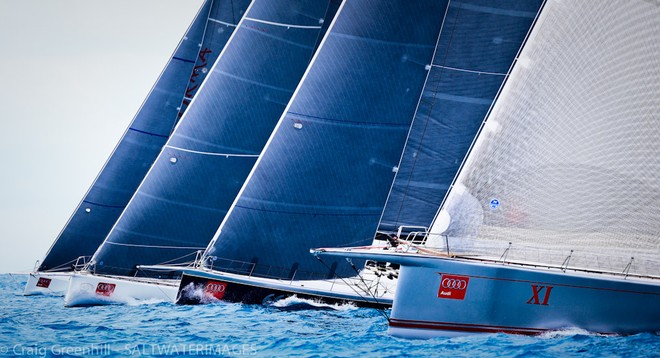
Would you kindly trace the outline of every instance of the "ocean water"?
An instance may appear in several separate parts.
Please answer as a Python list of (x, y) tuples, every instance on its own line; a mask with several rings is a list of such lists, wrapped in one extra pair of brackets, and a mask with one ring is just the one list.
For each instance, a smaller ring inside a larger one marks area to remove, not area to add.
[(67, 357), (74, 356), (202, 356), (289, 356), (390, 357), (413, 356), (494, 357), (660, 357), (660, 336), (656, 334), (640, 334), (632, 336), (602, 336), (575, 329), (548, 333), (534, 337), (499, 334), (485, 334), (454, 338), (439, 338), (428, 340), (413, 340), (394, 338), (387, 335), (387, 323), (382, 311), (348, 306), (314, 305), (298, 299), (289, 299), (270, 307), (227, 303), (218, 303), (202, 306), (179, 306), (164, 302), (153, 302), (136, 305), (123, 305), (77, 308), (65, 308), (61, 297), (43, 296), (23, 297), (22, 291), (26, 276), (0, 275), (0, 356), (17, 356)]

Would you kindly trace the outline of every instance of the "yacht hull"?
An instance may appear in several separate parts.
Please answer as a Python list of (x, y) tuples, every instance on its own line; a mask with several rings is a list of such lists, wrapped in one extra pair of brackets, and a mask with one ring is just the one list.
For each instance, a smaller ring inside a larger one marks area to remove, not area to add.
[(565, 273), (560, 270), (547, 271), (525, 269), (499, 264), (475, 264), (435, 258), (431, 267), (420, 267), (402, 266), (389, 329), (391, 335), (406, 337), (427, 337), (451, 335), (458, 332), (471, 333), (492, 333), (499, 332), (530, 335), (548, 331), (575, 327), (594, 332), (609, 334), (630, 334), (660, 330), (660, 285), (654, 284)]
[(77, 273), (72, 275), (69, 284), (64, 300), (65, 306), (69, 307), (117, 304), (134, 304), (154, 302), (174, 302), (176, 297), (178, 285), (178, 281), (168, 280), (143, 280), (127, 277), (102, 276), (85, 273)]
[(326, 281), (294, 281), (251, 277), (215, 271), (192, 270), (183, 272), (177, 300), (177, 304), (203, 304), (219, 300), (223, 301), (250, 304), (268, 304), (294, 295), (299, 298), (330, 304), (345, 304), (349, 303), (359, 307), (388, 308), (392, 305), (392, 294), (387, 294), (374, 298), (365, 293), (358, 294), (347, 286), (340, 288), (338, 282)]
[(630, 334), (660, 331), (660, 283), (657, 279), (624, 277), (620, 275), (592, 273), (491, 262), (413, 254), (397, 254), (336, 250), (328, 249), (321, 254), (365, 258), (402, 264), (390, 320), (389, 334), (396, 336), (414, 338), (424, 338), (461, 335), (473, 333), (506, 333), (532, 335), (551, 330), (578, 328), (602, 334)]
[(69, 285), (70, 277), (74, 274), (70, 272), (52, 273), (34, 272), (29, 274), (27, 282), (24, 291), (24, 295), (28, 296), (31, 295), (45, 295), (64, 296)]

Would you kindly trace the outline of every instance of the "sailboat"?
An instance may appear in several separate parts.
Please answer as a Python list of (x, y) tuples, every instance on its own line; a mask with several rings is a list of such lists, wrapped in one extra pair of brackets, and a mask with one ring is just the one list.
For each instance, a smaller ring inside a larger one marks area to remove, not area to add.
[(211, 0), (207, 0), (201, 7), (150, 93), (90, 188), (48, 251), (44, 259), (37, 263), (33, 272), (29, 275), (24, 294), (63, 294), (67, 289), (72, 272), (83, 267), (106, 236), (151, 166), (171, 132), (176, 122), (206, 76), (209, 65), (213, 63), (226, 43), (229, 34), (213, 30), (222, 28), (213, 24), (214, 14), (221, 9)]
[(660, 331), (660, 221), (656, 220), (660, 209), (658, 178), (660, 171), (660, 125), (656, 116), (660, 111), (660, 8), (657, 3), (640, 0), (594, 4), (548, 0), (502, 91), (437, 216), (424, 246), (410, 245), (398, 250), (340, 249), (316, 249), (316, 255), (384, 260), (401, 264), (399, 283), (389, 325), (391, 335), (421, 338), (483, 332), (529, 334), (574, 327), (605, 334), (629, 334)]
[[(446, 2), (410, 1), (390, 1), (385, 7), (380, 1), (344, 1), (312, 62), (242, 189), (195, 269), (186, 270), (181, 281), (179, 303), (203, 302), (211, 294), (212, 298), (258, 304), (283, 295), (313, 296), (328, 301), (355, 301), (358, 305), (379, 306), (392, 305), (388, 296), (369, 296), (346, 285), (342, 279), (356, 275), (353, 267), (338, 260), (323, 264), (308, 254), (310, 246), (326, 244), (339, 245), (370, 244), (376, 229), (419, 101), (438, 40)], [(372, 281), (363, 284), (380, 287), (380, 283)], [(381, 286), (380, 293), (387, 293), (386, 288)]]
[[(356, 262), (351, 266), (339, 261), (321, 263), (307, 257), (309, 246), (321, 241), (351, 244), (370, 244), (376, 231), (408, 230), (428, 227), (441, 201), (507, 73), (541, 5), (541, 1), (518, 3), (491, 4), (499, 7), (483, 6), (476, 2), (441, 2), (440, 30), (431, 59), (419, 61), (427, 72), (421, 93), (417, 96), (393, 99), (416, 107), (412, 124), (401, 159), (388, 159), (395, 170), (376, 181), (372, 176), (358, 174), (372, 169), (349, 156), (351, 146), (358, 152), (364, 144), (395, 149), (394, 138), (386, 131), (370, 134), (362, 141), (347, 141), (339, 154), (339, 145), (313, 147), (318, 141), (314, 138), (297, 141), (295, 152), (305, 149), (301, 144), (311, 145), (304, 152), (327, 160), (313, 165), (330, 168), (355, 163), (349, 170), (356, 174), (354, 179), (328, 183), (335, 174), (316, 169), (287, 168), (289, 174), (276, 186), (284, 188), (279, 192), (259, 193), (259, 198), (241, 197), (234, 205), (240, 208), (229, 215), (197, 269), (186, 271), (181, 282), (179, 303), (202, 303), (218, 299), (251, 303), (262, 303), (296, 294), (300, 298), (320, 299), (329, 302), (350, 302), (363, 306), (387, 307), (392, 304), (397, 272), (394, 267), (371, 262), (366, 267)], [(286, 161), (292, 156), (293, 149), (280, 149), (280, 142), (289, 142), (289, 136), (306, 137), (304, 124), (304, 108), (285, 115), (279, 131), (288, 130), (287, 121), (301, 121), (301, 129), (293, 134), (275, 133), (271, 141), (278, 151), (270, 155), (267, 148), (262, 155), (267, 164), (254, 169), (254, 176), (268, 177), (278, 157), (286, 153)], [(337, 191), (333, 209), (355, 204), (355, 215), (374, 214), (353, 223), (363, 236), (356, 237), (341, 223), (342, 217), (331, 219), (317, 215), (314, 208), (320, 206), (315, 200), (325, 190)], [(369, 209), (359, 207), (355, 201), (363, 200), (354, 189), (390, 191), (384, 211), (383, 202), (375, 200)], [(246, 183), (244, 192), (251, 196), (266, 184), (262, 181)], [(240, 242), (261, 237), (257, 250), (247, 246), (239, 252)], [(307, 86), (303, 83), (298, 93), (318, 91), (323, 93), (329, 89)], [(299, 182), (317, 185), (304, 194), (299, 193)], [(291, 216), (276, 218), (262, 212), (291, 212)], [(352, 72), (369, 74), (362, 80), (371, 81), (372, 73), (362, 68), (353, 68)], [(329, 126), (315, 131), (327, 130), (329, 136), (345, 135)], [(338, 106), (351, 107), (356, 100), (345, 97)], [(343, 9), (370, 14), (373, 10), (366, 7)], [(374, 101), (373, 107), (400, 111), (405, 105), (392, 109)], [(317, 273), (316, 279), (306, 271), (326, 271), (335, 266), (327, 275)], [(279, 256), (276, 260), (264, 257), (267, 250)], [(271, 203), (272, 208), (255, 206), (257, 201)], [(390, 14), (395, 22), (413, 21)], [(277, 229), (267, 232), (273, 222), (278, 222)], [(344, 267), (343, 276), (337, 276), (337, 267)], [(319, 76), (312, 65), (309, 76)], [(305, 158), (294, 161), (314, 163), (312, 159)], [(353, 53), (336, 58), (349, 60)], [(413, 216), (414, 209), (422, 210), (422, 214)], [(371, 93), (364, 92), (363, 98), (371, 99)], [(402, 117), (410, 112), (400, 112)]]
[(118, 303), (152, 299), (174, 301), (181, 270), (191, 263), (204, 250), (237, 194), (294, 91), (330, 22), (336, 9), (331, 0), (255, 0), (250, 3), (233, 1), (224, 3), (234, 9), (217, 15), (225, 17), (215, 19), (223, 25), (232, 21), (232, 14), (244, 14), (238, 23), (230, 26), (236, 29), (152, 167), (115, 224), (86, 267), (72, 278), (65, 299), (66, 306)]

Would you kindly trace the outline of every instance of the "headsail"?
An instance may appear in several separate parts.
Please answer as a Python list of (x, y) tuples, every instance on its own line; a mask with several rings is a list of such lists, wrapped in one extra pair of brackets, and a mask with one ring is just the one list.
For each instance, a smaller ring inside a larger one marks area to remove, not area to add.
[(393, 230), (402, 225), (429, 227), (472, 142), (512, 64), (533, 21), (536, 17), (543, 0), (525, 1), (487, 1), (450, 1), (444, 19), (440, 40), (422, 97), (380, 225), (382, 230)]
[(309, 253), (309, 247), (370, 244), (376, 230), (428, 71), (447, 4), (443, 1), (400, 0), (396, 1), (345, 1), (298, 89), (238, 198), (205, 255), (210, 259), (217, 257), (212, 268), (237, 272), (243, 262), (255, 264), (250, 274), (269, 277), (307, 279), (354, 273), (344, 265), (325, 268)]
[(55, 270), (68, 271), (72, 269), (72, 265), (79, 256), (91, 256), (106, 236), (144, 177), (172, 131), (180, 105), (188, 88), (204, 77), (203, 67), (196, 67), (203, 58), (207, 59), (218, 54), (226, 42), (228, 36), (219, 36), (215, 34), (204, 34), (214, 28), (209, 17), (221, 10), (221, 4), (227, 2), (209, 0), (204, 3), (145, 101), (92, 185), (57, 238), (39, 267), (39, 271)]
[(576, 267), (593, 270), (657, 276), (660, 271), (660, 184), (660, 124), (658, 120), (660, 105), (660, 8), (656, 2), (635, 0), (598, 4), (552, 1), (547, 4), (477, 142), (434, 224), (433, 233), (448, 235), (450, 249), (456, 252), (502, 256), (510, 260)]
[(94, 258), (96, 272), (123, 275), (135, 275), (136, 265), (173, 264), (189, 262), (195, 259), (196, 252), (205, 249), (241, 187), (284, 109), (309, 63), (320, 38), (324, 22), (335, 16), (329, 0), (255, 0), (251, 4), (226, 47), (150, 171)]

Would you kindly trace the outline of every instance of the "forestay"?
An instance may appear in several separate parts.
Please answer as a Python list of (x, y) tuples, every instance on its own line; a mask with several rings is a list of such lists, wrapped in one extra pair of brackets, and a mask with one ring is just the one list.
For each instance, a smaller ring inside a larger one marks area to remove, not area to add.
[(205, 255), (216, 269), (269, 277), (305, 279), (332, 277), (334, 273), (342, 275), (355, 274), (348, 266), (330, 262), (324, 267), (308, 251), (312, 247), (358, 245), (370, 243), (376, 230), (428, 72), (447, 4), (443, 1), (408, 0), (386, 1), (345, 1), (309, 69), (238, 198)]
[(401, 226), (429, 227), (472, 142), (512, 64), (542, 4), (542, 0), (519, 1), (501, 0), (494, 1), (469, 0), (465, 1), (450, 1), (443, 22), (439, 44), (434, 59), (395, 180), (380, 223), (380, 230), (393, 230)]
[(39, 267), (40, 271), (56, 270), (69, 272), (79, 256), (91, 256), (106, 236), (144, 177), (171, 133), (186, 96), (193, 96), (194, 88), (205, 76), (203, 63), (219, 53), (228, 39), (227, 35), (218, 35), (211, 18), (217, 13), (226, 11), (223, 4), (230, 1), (209, 0), (204, 3), (145, 101), (92, 185), (57, 238)]
[(455, 253), (473, 253), (499, 257), (508, 260), (634, 274), (658, 276), (660, 269), (660, 133), (660, 8), (657, 2), (633, 0), (594, 4), (571, 1), (548, 1), (545, 8), (481, 134), (434, 225), (434, 232), (449, 235), (449, 249)]
[[(119, 220), (93, 258), (96, 272), (121, 275), (136, 275), (136, 265), (176, 264), (194, 261), (196, 251), (205, 249), (225, 215), (285, 108), (312, 57), (327, 16), (333, 17), (329, 0), (254, 0), (227, 45), (150, 171)], [(151, 275), (148, 271), (137, 275)]]

